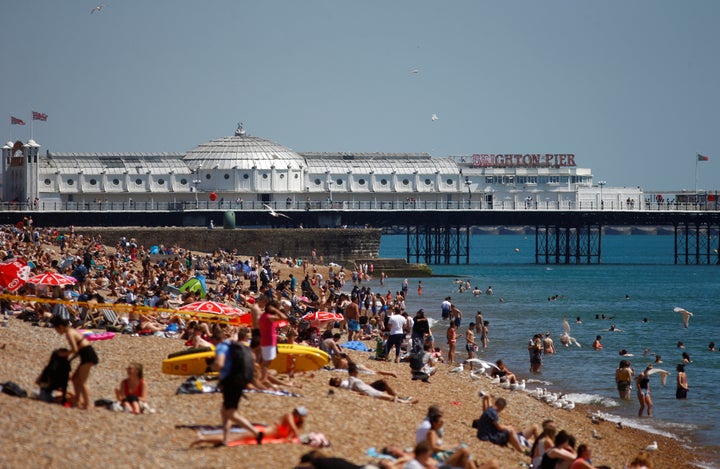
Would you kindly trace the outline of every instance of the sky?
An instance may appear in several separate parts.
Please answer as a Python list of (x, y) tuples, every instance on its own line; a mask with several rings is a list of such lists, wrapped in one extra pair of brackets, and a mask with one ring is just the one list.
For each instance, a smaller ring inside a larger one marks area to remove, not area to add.
[[(577, 166), (592, 169), (595, 181), (606, 181), (607, 186), (639, 186), (648, 191), (691, 189), (697, 188), (720, 191), (720, 27), (720, 2), (714, 0), (672, 1), (667, 0), (601, 1), (560, 0), (474, 1), (376, 0), (281, 0), (251, 1), (229, 0), (108, 0), (101, 12), (89, 13), (100, 1), (25, 0), (0, 2), (0, 56), (4, 62), (0, 79), (0, 118), (6, 119), (5, 141), (30, 138), (31, 110), (48, 114), (47, 122), (34, 121), (32, 136), (42, 148), (57, 152), (185, 152), (209, 140), (232, 135), (238, 122), (243, 122), (247, 132), (302, 152), (427, 152), (436, 157), (482, 153), (574, 153)], [(27, 126), (10, 126), (10, 115), (25, 120)], [(709, 161), (697, 163), (698, 152), (709, 157)]]

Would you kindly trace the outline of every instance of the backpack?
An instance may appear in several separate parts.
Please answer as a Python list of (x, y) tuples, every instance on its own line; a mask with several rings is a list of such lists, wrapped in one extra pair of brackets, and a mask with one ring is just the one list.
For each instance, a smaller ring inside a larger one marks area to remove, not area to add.
[(28, 395), (26, 391), (17, 384), (11, 381), (4, 382), (0, 386), (3, 393), (13, 396), (24, 398)]
[(253, 381), (255, 369), (254, 364), (254, 358), (251, 350), (246, 346), (236, 341), (231, 343), (226, 358), (231, 364), (231, 369), (227, 376), (222, 380), (221, 384), (226, 385), (237, 386), (243, 391), (249, 383)]

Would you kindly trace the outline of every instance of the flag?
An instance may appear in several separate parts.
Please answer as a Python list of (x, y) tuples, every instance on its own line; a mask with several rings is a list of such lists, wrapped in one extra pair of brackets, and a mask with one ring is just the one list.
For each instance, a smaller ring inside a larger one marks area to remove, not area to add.
[(697, 154), (697, 161), (709, 161), (709, 157), (701, 154)]
[(26, 125), (24, 121), (21, 119), (11, 116), (11, 125)]
[(46, 121), (48, 116), (46, 114), (34, 111), (33, 110), (32, 115), (33, 120), (35, 120)]

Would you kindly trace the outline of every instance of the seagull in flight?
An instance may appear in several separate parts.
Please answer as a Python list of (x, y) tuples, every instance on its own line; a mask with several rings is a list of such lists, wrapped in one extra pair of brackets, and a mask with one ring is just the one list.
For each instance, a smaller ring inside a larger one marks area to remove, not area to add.
[(270, 215), (277, 218), (278, 217), (283, 217), (288, 219), (292, 219), (290, 217), (284, 214), (275, 211), (273, 208), (266, 204), (262, 205), (268, 210)]
[(673, 310), (674, 312), (681, 313), (683, 316), (683, 323), (685, 328), (688, 328), (689, 322), (689, 320), (693, 315), (694, 314), (684, 309), (679, 307), (675, 307)]
[(421, 71), (419, 69), (415, 68), (411, 70), (411, 73), (416, 74), (417, 74)]
[(91, 9), (90, 14), (99, 13), (105, 6), (104, 4), (100, 4)]
[(435, 114), (432, 114), (431, 119), (432, 121), (436, 121), (440, 118)]

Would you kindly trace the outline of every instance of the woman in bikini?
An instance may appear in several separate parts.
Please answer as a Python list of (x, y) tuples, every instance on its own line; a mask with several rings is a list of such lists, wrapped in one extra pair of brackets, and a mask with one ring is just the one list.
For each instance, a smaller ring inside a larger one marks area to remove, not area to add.
[[(278, 422), (273, 426), (266, 427), (263, 433), (263, 439), (282, 439), (290, 441), (298, 437), (304, 424), (304, 420), (308, 413), (307, 407), (298, 406), (291, 411), (281, 416)], [(214, 433), (206, 434), (200, 433), (195, 441), (191, 443), (191, 447), (207, 443), (217, 446), (221, 445), (223, 441), (223, 437), (222, 433)], [(229, 444), (238, 441), (246, 441), (251, 444), (257, 441), (256, 436), (248, 432), (243, 432), (230, 437)]]
[(52, 323), (54, 328), (58, 334), (64, 334), (70, 346), (71, 352), (69, 359), (72, 361), (75, 357), (80, 356), (80, 364), (72, 376), (72, 380), (75, 394), (75, 400), (74, 404), (79, 408), (84, 409), (90, 409), (89, 391), (87, 383), (91, 367), (99, 363), (98, 357), (89, 340), (82, 335), (79, 331), (70, 326), (70, 321), (55, 317)]
[(632, 380), (634, 372), (629, 361), (627, 360), (621, 360), (620, 364), (616, 371), (615, 379), (620, 399), (630, 400), (630, 395)]
[(127, 378), (122, 381), (119, 388), (115, 390), (117, 398), (125, 409), (134, 414), (140, 414), (142, 411), (142, 405), (147, 399), (147, 387), (143, 377), (143, 365), (138, 363), (131, 363), (127, 368)]
[(637, 394), (640, 405), (638, 416), (641, 417), (646, 406), (647, 408), (647, 413), (648, 417), (652, 417), (652, 409), (653, 405), (650, 394), (649, 382), (650, 376), (649, 372), (654, 367), (650, 363), (645, 370), (636, 377)]

